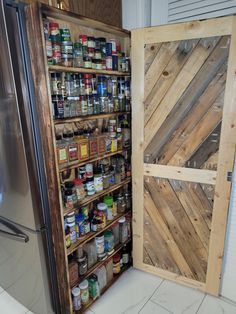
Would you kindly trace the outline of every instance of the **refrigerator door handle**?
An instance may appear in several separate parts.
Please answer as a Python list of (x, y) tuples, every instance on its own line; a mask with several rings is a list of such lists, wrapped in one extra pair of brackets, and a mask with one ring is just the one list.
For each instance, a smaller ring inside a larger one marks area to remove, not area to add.
[(10, 232), (0, 229), (0, 234), (4, 235), (8, 237), (10, 237), (23, 242), (26, 243), (29, 241), (29, 237), (14, 225), (7, 221), (1, 218), (0, 219), (0, 224), (4, 225), (5, 226), (13, 232)]

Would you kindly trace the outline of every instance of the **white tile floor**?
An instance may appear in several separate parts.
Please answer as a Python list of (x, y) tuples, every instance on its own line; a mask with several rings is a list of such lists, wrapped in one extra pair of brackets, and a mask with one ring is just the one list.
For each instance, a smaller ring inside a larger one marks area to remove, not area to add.
[[(236, 314), (236, 305), (232, 302), (224, 300), (221, 298), (215, 298), (190, 288), (188, 288), (134, 269), (130, 269), (118, 280), (116, 284), (109, 289), (100, 300), (98, 300), (86, 314), (161, 314), (196, 314)], [(6, 292), (0, 288), (0, 314), (33, 314), (15, 300)]]

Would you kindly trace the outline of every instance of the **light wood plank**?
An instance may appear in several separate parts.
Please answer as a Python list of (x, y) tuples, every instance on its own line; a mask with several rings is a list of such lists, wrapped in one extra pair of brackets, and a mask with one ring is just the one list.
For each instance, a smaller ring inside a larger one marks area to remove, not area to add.
[(161, 43), (156, 44), (146, 45), (145, 46), (145, 74), (149, 68), (150, 67), (158, 52), (161, 46)]
[(146, 176), (153, 176), (161, 178), (166, 178), (186, 181), (191, 182), (195, 182), (215, 185), (216, 183), (216, 171), (206, 170), (204, 169), (186, 168), (174, 166), (170, 166), (153, 164), (149, 164), (145, 163), (143, 168), (144, 170), (143, 174)]
[(231, 187), (231, 182), (227, 182), (227, 175), (228, 171), (233, 171), (234, 158), (235, 154), (236, 136), (236, 105), (235, 107), (236, 99), (236, 17), (232, 17), (233, 21), (231, 42), (228, 66), (226, 87), (223, 114), (223, 118), (220, 143), (217, 175), (215, 196), (213, 212), (211, 237), (210, 238), (210, 246), (208, 268), (206, 286), (206, 291), (214, 295), (218, 295), (220, 285), (222, 261), (224, 252), (224, 244), (227, 220), (229, 202)]
[(230, 35), (232, 31), (233, 16), (228, 16), (230, 17), (225, 17), (212, 19), (201, 21), (193, 21), (185, 23), (172, 24), (147, 28), (144, 29), (144, 42), (147, 44), (174, 41), (190, 39), (199, 38), (204, 38), (208, 37), (217, 36)]

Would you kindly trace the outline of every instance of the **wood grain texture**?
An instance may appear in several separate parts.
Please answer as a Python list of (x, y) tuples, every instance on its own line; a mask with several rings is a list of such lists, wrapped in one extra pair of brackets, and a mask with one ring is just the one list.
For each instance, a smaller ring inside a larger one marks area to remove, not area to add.
[[(55, 266), (57, 274), (58, 287), (61, 313), (65, 314), (70, 313), (71, 309), (69, 287), (68, 280), (67, 261), (65, 246), (64, 230), (62, 218), (60, 214), (60, 209), (61, 205), (58, 196), (60, 190), (54, 147), (54, 140), (53, 125), (51, 117), (50, 102), (48, 91), (46, 60), (44, 53), (44, 40), (42, 32), (43, 28), (39, 6), (36, 2), (26, 8), (27, 24), (27, 33), (29, 40), (29, 47), (32, 71), (34, 82), (34, 90), (37, 109), (37, 113), (39, 121), (41, 133), (41, 138), (44, 154), (43, 154), (47, 187), (52, 233), (54, 248)], [(36, 36), (38, 40), (34, 40)]]

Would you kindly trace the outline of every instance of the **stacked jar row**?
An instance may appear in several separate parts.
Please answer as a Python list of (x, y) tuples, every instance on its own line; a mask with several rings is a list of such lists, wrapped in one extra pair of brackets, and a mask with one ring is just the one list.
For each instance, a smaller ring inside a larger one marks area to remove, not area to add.
[(124, 77), (98, 76), (90, 74), (69, 74), (53, 72), (51, 75), (51, 83), (52, 105), (54, 118), (59, 119), (71, 117), (91, 115), (96, 114), (117, 112), (124, 111), (130, 111), (131, 107), (130, 90), (130, 77)]
[(66, 28), (59, 28), (59, 24), (56, 22), (49, 22), (48, 20), (44, 20), (44, 33), (46, 45), (46, 51), (48, 64), (60, 65), (70, 67), (92, 68), (98, 70), (110, 70), (126, 72), (130, 72), (130, 60), (121, 49), (120, 42), (115, 39), (111, 39), (107, 42), (106, 38), (100, 37), (99, 39), (92, 36), (88, 36), (84, 34), (79, 36), (75, 43), (72, 42), (71, 37), (70, 29)]
[(116, 119), (110, 119), (108, 126), (105, 130), (104, 128), (105, 133), (99, 134), (97, 129), (94, 131), (87, 129), (80, 129), (73, 132), (64, 133), (56, 135), (56, 142), (58, 162), (60, 165), (67, 164), (71, 162), (82, 162), (90, 159), (104, 156), (106, 154), (113, 153), (124, 148), (129, 148), (130, 146), (131, 137), (129, 125), (127, 120), (123, 120), (119, 127), (117, 127), (118, 124)]
[[(79, 239), (85, 235), (91, 232), (95, 232), (103, 230), (106, 226), (108, 222), (113, 220), (118, 214), (122, 214), (126, 212), (131, 210), (131, 193), (127, 190), (124, 192), (121, 190), (118, 194), (114, 192), (113, 195), (108, 195), (103, 198), (103, 200), (95, 204), (83, 206), (67, 215), (64, 222), (66, 238), (66, 247), (68, 248)], [(66, 195), (67, 200), (71, 196)], [(71, 190), (68, 194), (72, 193)]]
[[(131, 256), (131, 247), (128, 245), (124, 245), (122, 249), (111, 258), (108, 258), (101, 267), (97, 268), (88, 278), (84, 280), (77, 286), (72, 289), (72, 293), (73, 309), (76, 311), (80, 309), (84, 305), (88, 304), (90, 298), (93, 300), (97, 299), (103, 291), (107, 284), (109, 284), (115, 276), (121, 272), (122, 268), (130, 264)], [(90, 256), (95, 255), (96, 251), (96, 245), (94, 240), (93, 242), (86, 244), (84, 249), (79, 249), (79, 252), (76, 252), (76, 256), (71, 258), (73, 259), (69, 261), (69, 267), (70, 283), (72, 287), (77, 283), (79, 278), (78, 273), (86, 268), (90, 268), (95, 264), (90, 264)]]

